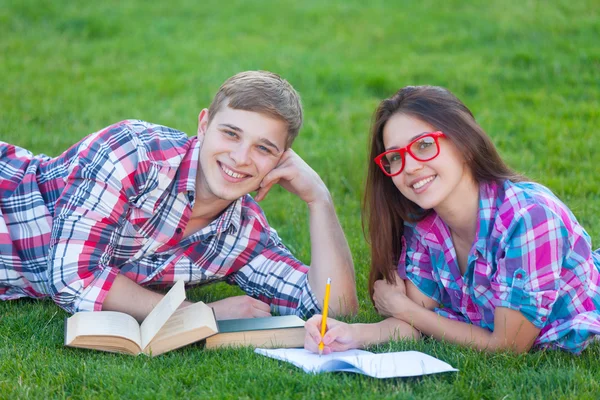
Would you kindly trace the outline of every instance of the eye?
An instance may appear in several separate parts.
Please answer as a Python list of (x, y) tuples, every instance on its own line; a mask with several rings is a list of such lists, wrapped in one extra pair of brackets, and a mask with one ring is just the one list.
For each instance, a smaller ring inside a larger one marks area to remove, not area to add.
[(386, 155), (386, 159), (387, 159), (389, 163), (396, 163), (401, 161), (401, 156), (399, 152), (393, 152)]
[(238, 136), (238, 134), (232, 131), (228, 130), (224, 130), (223, 133), (228, 137), (233, 138), (237, 138)]
[(417, 144), (419, 150), (427, 149), (428, 148), (434, 144), (434, 140), (431, 138), (429, 136), (418, 141)]
[(269, 155), (274, 153), (267, 147), (263, 145), (258, 145), (257, 148), (261, 153), (267, 154)]

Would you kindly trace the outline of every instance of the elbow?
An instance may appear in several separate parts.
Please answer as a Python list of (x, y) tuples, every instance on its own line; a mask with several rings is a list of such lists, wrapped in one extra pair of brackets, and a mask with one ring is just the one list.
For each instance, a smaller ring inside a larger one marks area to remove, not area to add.
[(332, 317), (351, 316), (355, 316), (358, 312), (359, 307), (357, 298), (356, 293), (348, 293), (337, 297), (338, 301), (334, 303), (330, 301), (328, 314)]
[(66, 295), (63, 293), (58, 293), (51, 296), (53, 302), (68, 313), (73, 314), (78, 311), (75, 305), (75, 301), (76, 299), (72, 296)]
[(483, 350), (494, 353), (498, 353), (505, 352), (512, 353), (516, 355), (520, 354), (524, 354), (530, 351), (531, 347), (532, 349), (533, 342), (525, 344), (521, 343), (517, 343), (516, 341), (510, 342), (506, 340), (499, 340), (493, 337), (488, 344)]

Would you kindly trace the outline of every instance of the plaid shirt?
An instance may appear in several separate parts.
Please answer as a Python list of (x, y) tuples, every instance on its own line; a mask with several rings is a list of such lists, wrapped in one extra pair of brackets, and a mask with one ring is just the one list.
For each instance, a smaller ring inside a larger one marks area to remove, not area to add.
[(415, 224), (406, 223), (402, 241), (403, 253), (398, 266), (399, 275), (415, 284), (424, 294), (440, 303), (441, 307), (435, 310), (439, 315), (494, 330), (494, 311), (497, 306), (519, 311), (541, 331), (533, 345), (541, 347), (556, 347), (577, 353), (583, 350), (595, 335), (600, 335), (600, 252), (592, 253), (590, 238), (567, 207), (546, 188), (536, 183), (515, 183), (507, 181), (501, 186), (494, 183), (480, 184), (478, 228), (474, 245), (469, 254), (466, 274), (461, 275), (449, 228), (434, 212)]
[(240, 286), (247, 294), (270, 304), (273, 312), (308, 317), (320, 309), (307, 280), (307, 267), (292, 256), (269, 225), (260, 207), (249, 195), (234, 201), (212, 224), (184, 239), (183, 232), (190, 218), (195, 198), (195, 181), (198, 167), (199, 145), (197, 138), (188, 138), (184, 133), (162, 126), (132, 120), (121, 122), (88, 136), (58, 157), (36, 156), (21, 148), (0, 142), (0, 299), (5, 300), (27, 296), (37, 298), (49, 296), (66, 311), (99, 310), (117, 274), (122, 274), (142, 285), (169, 285), (178, 280), (193, 284), (225, 279)]

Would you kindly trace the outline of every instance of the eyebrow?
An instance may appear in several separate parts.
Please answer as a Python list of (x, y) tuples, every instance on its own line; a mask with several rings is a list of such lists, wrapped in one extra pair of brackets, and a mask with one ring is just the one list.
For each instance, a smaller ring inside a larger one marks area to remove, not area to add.
[[(269, 140), (265, 138), (261, 138), (260, 137), (259, 142), (267, 146), (272, 148), (278, 153), (282, 152), (281, 151), (278, 146)], [(244, 132), (243, 131), (242, 129), (234, 125), (224, 123), (219, 125), (220, 128), (226, 128), (233, 131), (240, 133)]]
[[(416, 135), (409, 139), (409, 143), (413, 142), (416, 139), (428, 133), (434, 132), (432, 131), (427, 131)], [(389, 148), (384, 149), (386, 150), (385, 151), (395, 150), (401, 148), (397, 146), (393, 146)], [(405, 147), (404, 145), (403, 147)]]
[(280, 149), (272, 142), (269, 140), (265, 138), (261, 138), (260, 141), (262, 143), (269, 147), (271, 147), (278, 153), (280, 153)]

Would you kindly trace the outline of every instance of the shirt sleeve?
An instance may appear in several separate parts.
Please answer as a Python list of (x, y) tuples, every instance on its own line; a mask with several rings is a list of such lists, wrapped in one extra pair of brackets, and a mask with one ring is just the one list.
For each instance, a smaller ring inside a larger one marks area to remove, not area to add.
[(228, 282), (236, 284), (249, 295), (271, 305), (271, 311), (281, 315), (294, 314), (302, 318), (307, 318), (320, 311), (318, 302), (309, 284), (308, 277), (308, 271), (309, 267), (297, 260), (283, 244), (275, 231), (271, 229), (269, 241), (263, 251), (240, 269), (228, 277)]
[(439, 287), (437, 283), (433, 272), (433, 268), (428, 250), (420, 241), (413, 228), (409, 226), (405, 226), (404, 233), (402, 237), (402, 250), (400, 259), (398, 265), (398, 273), (401, 278), (412, 282), (423, 294), (439, 303), (442, 303)]
[(497, 272), (492, 276), (491, 285), (494, 292), (493, 304), (497, 307), (504, 307), (519, 311), (538, 328), (542, 328), (545, 324), (557, 299), (562, 265), (565, 258), (570, 250), (570, 243), (568, 230), (562, 220), (555, 212), (540, 204), (535, 204), (520, 210), (514, 218), (501, 242), (497, 255)]
[(128, 138), (127, 127), (118, 124), (92, 135), (80, 145), (77, 156), (72, 161), (64, 189), (56, 205), (51, 236), (49, 256), (50, 290), (53, 299), (57, 304), (68, 312), (101, 310), (103, 302), (119, 270), (110, 264), (115, 251), (121, 229), (125, 221), (129, 206), (129, 201), (133, 199), (147, 171), (147, 166), (136, 163), (135, 146)]

